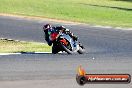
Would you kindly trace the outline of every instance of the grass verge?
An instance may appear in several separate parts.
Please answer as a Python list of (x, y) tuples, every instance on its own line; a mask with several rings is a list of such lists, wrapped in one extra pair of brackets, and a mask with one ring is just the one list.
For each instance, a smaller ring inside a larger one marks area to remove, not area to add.
[(52, 18), (57, 19), (74, 21), (87, 23), (92, 24), (106, 25), (115, 26), (128, 27), (132, 27), (132, 1), (130, 0), (38, 0), (1, 0), (0, 5), (0, 13), (6, 13), (22, 15), (31, 16), (36, 16)]
[(35, 42), (28, 42), (14, 41), (4, 40), (0, 40), (0, 53), (9, 53), (24, 52), (50, 52), (51, 51), (51, 47), (50, 47), (46, 44), (39, 43)]

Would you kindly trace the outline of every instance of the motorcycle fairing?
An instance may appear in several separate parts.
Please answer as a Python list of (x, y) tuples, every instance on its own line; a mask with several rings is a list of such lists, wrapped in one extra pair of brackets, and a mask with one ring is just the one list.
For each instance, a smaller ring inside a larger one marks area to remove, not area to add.
[(64, 34), (64, 33), (60, 35), (60, 38), (64, 39), (63, 38), (69, 41), (70, 44), (72, 48), (72, 51), (76, 51), (75, 52), (79, 50), (79, 46), (77, 42), (72, 39), (68, 34)]

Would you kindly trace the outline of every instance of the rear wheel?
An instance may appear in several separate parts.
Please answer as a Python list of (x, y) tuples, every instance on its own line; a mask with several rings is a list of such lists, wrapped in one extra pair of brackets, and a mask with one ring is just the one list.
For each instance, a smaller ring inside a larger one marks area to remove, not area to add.
[(73, 52), (66, 47), (66, 46), (61, 43), (61, 45), (62, 49), (68, 53), (69, 54), (73, 54)]
[(63, 51), (67, 52), (69, 54), (73, 54), (73, 51), (70, 50), (72, 50), (70, 45), (68, 41), (64, 39), (60, 40), (60, 46), (61, 46)]

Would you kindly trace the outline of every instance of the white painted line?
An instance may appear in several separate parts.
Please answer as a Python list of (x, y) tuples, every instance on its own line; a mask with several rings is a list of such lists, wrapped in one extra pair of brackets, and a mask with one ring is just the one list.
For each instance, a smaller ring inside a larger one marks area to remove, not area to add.
[(19, 40), (15, 40), (13, 41), (20, 42), (20, 40)]
[(0, 55), (18, 55), (22, 53), (20, 53), (0, 53)]
[(99, 27), (100, 28), (104, 26), (98, 25), (94, 26), (91, 27)]
[[(20, 53), (0, 53), (0, 56), (5, 55), (14, 55), (27, 54), (52, 54), (52, 52), (24, 52)], [(63, 52), (58, 52), (61, 53)]]
[(39, 53), (38, 54), (50, 53), (53, 53), (51, 52), (34, 52), (35, 54)]
[(92, 26), (88, 25), (91, 27), (100, 28), (106, 28), (110, 29), (110, 28), (114, 29), (123, 30), (132, 30), (132, 28), (128, 28), (116, 27), (108, 26), (96, 25)]
[(103, 28), (113, 28), (111, 26), (107, 26), (95, 25), (97, 26), (93, 26), (91, 27)]
[(0, 40), (5, 40), (7, 38), (0, 38)]
[(124, 28), (118, 27), (114, 28), (117, 29), (122, 29)]
[(132, 30), (132, 28), (127, 28), (115, 27), (115, 29), (124, 30)]
[(107, 26), (102, 27), (105, 28), (111, 28), (113, 27)]
[(128, 28), (127, 30), (132, 30), (132, 28)]
[(7, 40), (11, 41), (15, 41), (12, 39), (7, 39)]
[[(48, 54), (46, 53), (50, 54), (53, 52), (31, 52), (32, 54)], [(61, 51), (57, 53), (62, 53), (62, 51)], [(28, 52), (27, 51), (27, 53), (28, 53)], [(29, 52), (29, 53), (30, 53), (30, 52)]]

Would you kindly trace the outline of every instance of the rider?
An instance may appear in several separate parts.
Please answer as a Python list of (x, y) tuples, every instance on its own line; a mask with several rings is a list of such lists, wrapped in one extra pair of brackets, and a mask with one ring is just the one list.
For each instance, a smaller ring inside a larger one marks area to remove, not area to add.
[(47, 42), (49, 46), (51, 46), (53, 42), (54, 41), (51, 41), (49, 37), (50, 35), (49, 30), (52, 32), (60, 32), (60, 31), (67, 34), (70, 34), (68, 35), (72, 37), (74, 41), (77, 41), (78, 37), (77, 39), (77, 36), (76, 36), (68, 29), (63, 26), (59, 26), (53, 27), (49, 24), (45, 24), (43, 27), (45, 34), (45, 39)]

